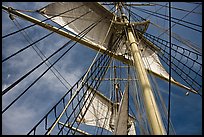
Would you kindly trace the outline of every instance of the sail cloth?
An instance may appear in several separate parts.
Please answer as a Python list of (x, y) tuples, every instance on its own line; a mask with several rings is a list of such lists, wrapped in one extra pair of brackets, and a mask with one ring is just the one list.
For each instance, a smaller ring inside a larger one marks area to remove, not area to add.
[[(62, 26), (70, 22), (76, 18), (79, 17), (87, 12), (91, 11), (91, 12), (80, 18), (65, 26), (65, 28), (75, 34), (79, 34), (80, 32), (84, 30), (91, 24), (96, 22), (102, 18), (105, 18), (96, 26), (83, 38), (90, 43), (101, 48), (110, 50), (113, 42), (118, 36), (118, 34), (122, 33), (125, 24), (121, 22), (113, 21), (114, 15), (104, 7), (98, 3), (94, 2), (56, 2), (48, 5), (41, 9), (40, 13), (49, 18), (54, 17), (50, 20), (57, 23)], [(142, 54), (142, 58), (144, 65), (147, 70), (153, 74), (162, 78), (168, 81), (169, 75), (164, 68), (160, 61), (158, 57), (157, 52), (152, 46), (151, 42), (145, 42), (149, 40), (139, 39), (141, 40), (138, 44)], [(129, 44), (128, 44), (124, 34), (124, 36), (119, 44), (119, 48), (113, 52), (117, 55), (124, 55), (124, 58), (128, 59), (133, 61), (132, 57), (128, 55), (128, 48)], [(149, 20), (144, 22), (136, 22), (132, 23), (133, 28), (136, 32), (138, 30), (143, 33), (146, 31), (149, 24)], [(189, 88), (179, 83), (179, 87), (180, 86), (189, 90)], [(178, 85), (178, 82), (174, 81), (173, 78), (171, 80), (173, 83)], [(59, 16), (52, 17), (54, 16), (64, 12), (67, 12)]]
[[(169, 75), (164, 68), (160, 61), (156, 51), (154, 51), (146, 46), (144, 42), (142, 41), (138, 44), (139, 46), (139, 47), (141, 50), (141, 55), (144, 65), (144, 66), (146, 69), (151, 71), (161, 76), (162, 77), (166, 78), (164, 79), (169, 79)], [(173, 80), (173, 79), (174, 78), (170, 79)]]
[[(112, 132), (114, 132), (114, 125), (116, 116), (115, 113), (119, 106), (119, 104), (116, 104), (111, 101), (106, 97), (99, 92), (98, 91), (94, 91), (89, 89), (88, 92), (85, 97), (85, 101), (88, 97), (88, 101), (85, 103), (85, 107), (82, 108), (81, 115), (80, 114), (77, 121), (81, 120), (81, 122), (87, 124), (87, 125), (96, 126), (102, 128), (103, 128)], [(134, 122), (135, 124), (135, 119), (133, 116), (129, 115), (128, 120), (128, 135), (136, 135), (135, 127)], [(88, 105), (90, 102), (90, 96), (91, 96), (92, 97), (93, 96), (93, 92), (95, 92), (94, 97), (92, 101), (90, 106), (88, 107)], [(85, 114), (82, 120), (81, 117), (84, 113), (85, 113)], [(90, 94), (90, 95), (89, 97), (88, 95)], [(88, 108), (88, 110), (86, 109)], [(86, 114), (85, 112), (86, 111)]]
[[(88, 32), (84, 38), (98, 45), (102, 45), (102, 43), (108, 30), (111, 23), (111, 21), (114, 15), (103, 7), (104, 6), (100, 6), (100, 4), (92, 2), (56, 2), (48, 5), (40, 10), (40, 12), (48, 18), (61, 13), (65, 12), (67, 12), (59, 16), (52, 18), (52, 20), (62, 26), (81, 16), (83, 16), (82, 17), (78, 19), (64, 27), (66, 29), (77, 35), (78, 34), (92, 24), (98, 21), (102, 18), (104, 19), (95, 27), (89, 32)], [(83, 14), (88, 13), (85, 15)]]

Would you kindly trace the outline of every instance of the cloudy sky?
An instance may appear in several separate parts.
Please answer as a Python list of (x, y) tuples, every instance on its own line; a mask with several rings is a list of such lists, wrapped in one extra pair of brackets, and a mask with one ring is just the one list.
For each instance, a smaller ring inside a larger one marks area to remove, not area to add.
[[(13, 105), (2, 115), (2, 134), (26, 134), (63, 95), (67, 90), (63, 84), (55, 77), (51, 71), (49, 71)], [(198, 95), (191, 94), (188, 96), (184, 95), (187, 91), (173, 85), (172, 87), (171, 116), (172, 121), (177, 134), (202, 134), (202, 106), (201, 99)], [(72, 86), (79, 78), (80, 78), (91, 63), (97, 52), (78, 44), (71, 50), (71, 51), (58, 62), (56, 63), (55, 67)], [(33, 68), (42, 61), (33, 48), (28, 48), (23, 52), (10, 59), (2, 64), (2, 90), (3, 90)], [(35, 71), (6, 94), (2, 98), (2, 108), (4, 108), (32, 83), (32, 82), (48, 67), (44, 64)], [(3, 59), (29, 44), (20, 32), (2, 40), (2, 58)], [(45, 55), (47, 57), (68, 41), (68, 39), (53, 33), (53, 35), (38, 43), (38, 47)], [(180, 26), (176, 25), (172, 30), (176, 33), (191, 41), (192, 41), (201, 47), (202, 37), (201, 33), (195, 32)], [(39, 9), (48, 4), (48, 2), (5, 2), (3, 5), (12, 7), (17, 9), (28, 10), (34, 10)], [(8, 14), (2, 10), (2, 36), (18, 30), (15, 24), (9, 19)], [(50, 32), (37, 26), (34, 26), (26, 31), (32, 41), (36, 41)], [(151, 21), (164, 27), (168, 27), (168, 23), (169, 22), (157, 19), (153, 16), (148, 16), (148, 15), (138, 11), (140, 15), (151, 20)], [(157, 79), (158, 85), (159, 85), (163, 96), (166, 101), (168, 98), (168, 84), (165, 82)], [(195, 24), (202, 24), (202, 15), (192, 14), (185, 18), (188, 22), (193, 20)], [(183, 8), (190, 10), (197, 6), (196, 4), (180, 3), (172, 3), (172, 6)], [(173, 9), (172, 14), (173, 16), (179, 18), (183, 17), (185, 12), (179, 12)], [(21, 25), (25, 27), (32, 23), (16, 18)], [(153, 26), (148, 32), (154, 35), (159, 35), (161, 31), (154, 31)], [(50, 60), (52, 62), (60, 56), (64, 52), (60, 52)], [(35, 13), (28, 13), (40, 19), (44, 18)], [(161, 12), (168, 15), (168, 9), (163, 9)], [(160, 8), (156, 6), (149, 9), (154, 11)], [(202, 12), (201, 6), (194, 11)], [(164, 34), (161, 38), (168, 38)], [(160, 3), (164, 5), (166, 3)]]

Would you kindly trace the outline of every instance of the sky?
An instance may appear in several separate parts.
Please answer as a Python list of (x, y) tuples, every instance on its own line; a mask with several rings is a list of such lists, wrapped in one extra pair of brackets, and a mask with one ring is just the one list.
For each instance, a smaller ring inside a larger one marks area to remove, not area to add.
[[(23, 95), (21, 99), (8, 109), (2, 116), (2, 134), (26, 134), (49, 110), (65, 93), (66, 89), (54, 75), (51, 71), (48, 71), (38, 82)], [(202, 134), (202, 100), (199, 96), (192, 94), (188, 96), (184, 95), (187, 91), (173, 85), (172, 84), (171, 105), (171, 119), (177, 134)], [(58, 62), (56, 63), (55, 67), (64, 77), (72, 86), (84, 73), (87, 68), (88, 68), (96, 54), (96, 52), (84, 46), (77, 44), (71, 51)], [(7, 87), (34, 67), (42, 60), (40, 58), (32, 48), (28, 48), (23, 52), (3, 63), (2, 64), (2, 90)], [(19, 84), (2, 97), (2, 107), (5, 108), (17, 96), (48, 67), (44, 64)], [(8, 56), (29, 44), (24, 38), (22, 34), (19, 33), (2, 40), (2, 59)], [(54, 34), (37, 44), (40, 49), (47, 57), (50, 55), (61, 46), (69, 40), (56, 34)], [(171, 29), (174, 32), (191, 41), (195, 42), (200, 47), (202, 47), (202, 34), (185, 28), (178, 25)], [(28, 10), (34, 10), (39, 9), (48, 4), (48, 2), (3, 2), (2, 5), (9, 6), (17, 9)], [(2, 10), (2, 36), (18, 30), (14, 23), (9, 19), (8, 14)], [(32, 40), (35, 41), (40, 38), (49, 33), (49, 31), (41, 28), (39, 26), (35, 26), (26, 31)], [(168, 93), (168, 83), (156, 78), (162, 95), (167, 105)], [(168, 22), (163, 20), (158, 19), (153, 16), (149, 16), (141, 12), (137, 11), (138, 14), (143, 17), (148, 17), (151, 21), (164, 27), (168, 27)], [(202, 25), (202, 15), (192, 14), (186, 17), (186, 21), (193, 21), (194, 23)], [(197, 6), (196, 4), (192, 4), (175, 2), (171, 4), (173, 6), (190, 10)], [(182, 17), (187, 13), (175, 10), (172, 10), (172, 16), (178, 18)], [(158, 29), (157, 31), (150, 25), (147, 31), (149, 33), (157, 36), (161, 33)], [(23, 20), (16, 18), (23, 27), (32, 24)], [(153, 7), (144, 7), (153, 11), (159, 9), (158, 5)], [(28, 13), (42, 20), (44, 18), (35, 13)], [(51, 59), (52, 63), (63, 52), (61, 52)], [(163, 14), (168, 15), (168, 9), (164, 9), (160, 11)], [(194, 11), (202, 12), (202, 5)], [(161, 38), (169, 39), (164, 34)], [(159, 3), (164, 5), (165, 3)], [(166, 69), (168, 73), (168, 68), (166, 68)]]

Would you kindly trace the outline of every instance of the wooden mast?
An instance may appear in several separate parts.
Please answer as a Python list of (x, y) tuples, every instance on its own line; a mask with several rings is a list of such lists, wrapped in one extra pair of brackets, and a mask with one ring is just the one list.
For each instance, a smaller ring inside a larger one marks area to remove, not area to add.
[[(2, 9), (3, 9), (21, 18), (38, 25), (46, 29), (54, 32), (60, 35), (73, 40), (73, 41), (77, 41), (81, 44), (94, 50), (101, 52), (101, 53), (105, 53), (114, 58), (126, 64), (133, 65), (132, 60), (130, 60), (126, 59), (123, 55), (119, 55), (112, 52), (108, 50), (107, 50), (101, 46), (96, 44), (90, 43), (90, 42), (83, 39), (78, 38), (71, 34), (65, 31), (51, 25), (43, 22), (39, 20), (28, 15), (22, 13), (11, 8), (12, 7), (7, 7), (3, 5), (2, 4)], [(176, 81), (172, 80), (171, 81), (172, 83), (180, 87), (190, 91), (193, 93), (197, 94), (197, 91), (194, 90)], [(162, 76), (161, 76), (150, 70), (149, 71), (149, 72), (164, 80), (168, 81), (168, 79)], [(150, 43), (147, 39), (146, 42)]]
[(144, 65), (142, 61), (138, 47), (139, 42), (135, 39), (130, 25), (129, 24), (126, 16), (123, 12), (122, 9), (122, 5), (121, 1), (118, 5), (122, 17), (121, 17), (123, 22), (126, 23), (127, 27), (128, 38), (127, 38), (129, 42), (130, 50), (132, 54), (134, 62), (134, 64), (133, 64), (140, 83), (143, 94), (143, 98), (145, 107), (147, 114), (148, 122), (150, 126), (150, 130), (151, 134), (156, 135), (162, 135), (166, 134), (166, 132), (161, 118), (160, 113), (157, 106), (154, 96), (152, 92), (150, 83), (148, 79), (147, 73), (144, 67)]

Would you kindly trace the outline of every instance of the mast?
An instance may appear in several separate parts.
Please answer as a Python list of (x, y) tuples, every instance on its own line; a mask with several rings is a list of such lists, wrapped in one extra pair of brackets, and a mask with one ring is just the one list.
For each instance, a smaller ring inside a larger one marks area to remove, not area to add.
[(117, 3), (122, 17), (122, 21), (127, 24), (128, 41), (129, 41), (130, 50), (132, 54), (134, 62), (133, 64), (140, 83), (143, 94), (144, 104), (146, 109), (148, 121), (150, 125), (151, 134), (155, 135), (157, 134), (162, 135), (166, 134), (166, 132), (161, 118), (160, 113), (157, 106), (154, 96), (152, 92), (150, 82), (149, 82), (147, 74), (142, 61), (138, 47), (139, 42), (135, 39), (130, 25), (128, 25), (128, 20), (127, 19), (126, 15), (123, 13), (122, 8), (122, 3), (120, 2), (121, 3)]
[[(123, 55), (119, 55), (114, 53), (109, 50), (104, 49), (102, 46), (91, 43), (90, 42), (83, 39), (80, 39), (76, 37), (70, 33), (67, 32), (51, 25), (43, 22), (39, 20), (28, 15), (24, 14), (19, 11), (15, 10), (10, 7), (5, 7), (7, 6), (2, 5), (2, 9), (3, 9), (21, 18), (38, 25), (46, 29), (56, 33), (62, 36), (74, 40), (72, 41), (76, 41), (83, 45), (92, 49), (96, 51), (98, 51), (104, 54), (105, 53), (122, 62), (126, 64), (130, 64), (131, 65), (133, 64), (132, 60), (130, 60), (126, 59)], [(176, 81), (172, 80), (171, 81), (172, 83), (180, 87), (190, 91), (193, 93), (198, 94), (198, 92)], [(154, 71), (149, 70), (149, 73), (151, 73), (160, 78), (164, 80), (169, 81), (169, 79), (157, 74), (158, 73), (152, 72)], [(149, 43), (151, 43), (147, 40), (144, 40)], [(115, 20), (117, 19), (116, 17)]]

